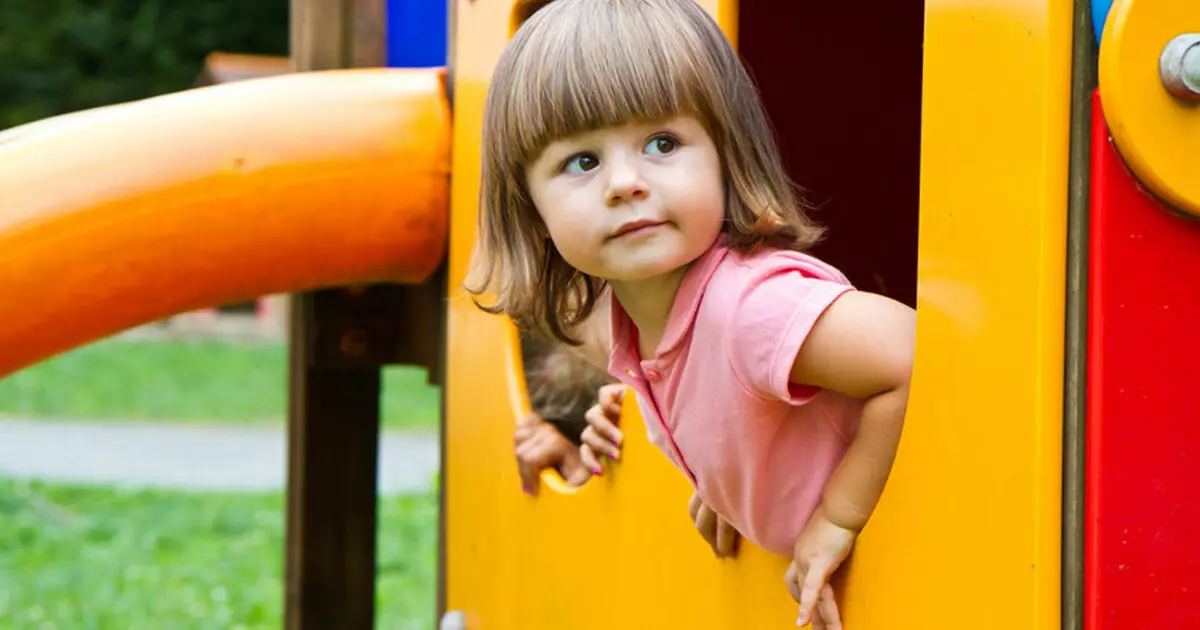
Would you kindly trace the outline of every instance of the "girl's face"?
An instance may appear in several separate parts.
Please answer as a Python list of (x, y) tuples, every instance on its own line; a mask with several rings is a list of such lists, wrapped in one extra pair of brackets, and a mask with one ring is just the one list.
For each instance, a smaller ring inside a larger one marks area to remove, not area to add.
[(706, 251), (717, 238), (725, 216), (725, 195), (721, 163), (715, 147), (703, 126), (693, 117), (679, 116), (658, 122), (636, 122), (589, 132), (551, 142), (527, 170), (527, 184), (533, 201), (559, 251), (567, 263), (586, 274), (616, 282), (635, 282), (662, 276), (687, 265)]

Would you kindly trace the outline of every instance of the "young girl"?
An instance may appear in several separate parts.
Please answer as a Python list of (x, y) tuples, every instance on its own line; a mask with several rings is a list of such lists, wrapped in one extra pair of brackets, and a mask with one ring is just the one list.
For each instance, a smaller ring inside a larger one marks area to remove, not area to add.
[[(497, 63), (485, 106), (482, 209), (476, 266), (466, 288), (476, 296), (488, 291), (495, 300), (484, 309), (509, 315), (519, 327), (537, 329), (574, 345), (634, 391), (652, 440), (687, 477), (704, 509), (726, 521), (751, 542), (792, 559), (786, 582), (800, 605), (800, 626), (813, 620), (815, 628), (841, 628), (829, 578), (846, 557), (883, 491), (899, 441), (907, 400), (915, 334), (913, 310), (883, 297), (854, 290), (842, 273), (803, 252), (821, 236), (790, 188), (757, 92), (734, 51), (711, 18), (691, 0), (554, 0), (533, 14), (515, 35)], [(584, 454), (593, 467), (597, 453), (616, 455), (620, 437), (610, 423), (594, 422)]]

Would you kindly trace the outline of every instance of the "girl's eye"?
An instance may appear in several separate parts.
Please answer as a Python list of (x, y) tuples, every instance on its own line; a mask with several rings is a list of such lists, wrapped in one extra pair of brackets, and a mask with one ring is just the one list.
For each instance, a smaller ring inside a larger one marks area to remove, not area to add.
[(650, 139), (645, 148), (646, 152), (652, 155), (665, 155), (671, 153), (677, 146), (677, 142), (673, 137), (666, 135), (659, 135)]
[(598, 159), (595, 155), (588, 153), (582, 153), (571, 157), (565, 162), (562, 171), (569, 173), (573, 173), (577, 174), (589, 171), (597, 167), (599, 163)]

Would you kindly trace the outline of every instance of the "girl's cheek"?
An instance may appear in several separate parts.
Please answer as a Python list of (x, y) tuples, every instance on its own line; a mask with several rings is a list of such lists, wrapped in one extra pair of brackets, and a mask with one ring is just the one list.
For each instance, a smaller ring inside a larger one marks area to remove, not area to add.
[(595, 229), (592, 223), (586, 216), (576, 215), (568, 215), (562, 222), (562, 230), (564, 238), (583, 238), (592, 233)]

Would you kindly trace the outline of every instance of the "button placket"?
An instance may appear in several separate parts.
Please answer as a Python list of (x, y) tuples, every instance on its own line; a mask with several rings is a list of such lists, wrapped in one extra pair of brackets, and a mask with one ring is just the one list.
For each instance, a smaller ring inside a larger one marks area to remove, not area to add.
[(698, 488), (698, 480), (687, 463), (681, 450), (675, 440), (674, 432), (667, 425), (656, 395), (651, 385), (660, 382), (663, 376), (660, 370), (652, 365), (648, 366), (644, 363), (639, 366), (642, 371), (642, 380), (645, 384), (645, 389), (648, 401), (655, 414), (657, 423), (663, 432), (672, 451), (681, 468), (694, 488)]

